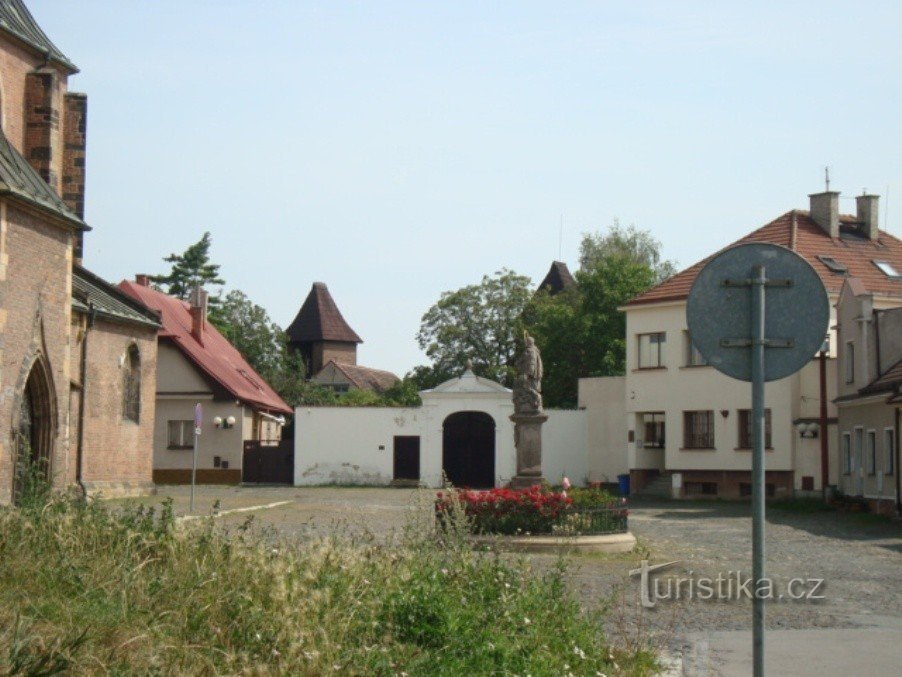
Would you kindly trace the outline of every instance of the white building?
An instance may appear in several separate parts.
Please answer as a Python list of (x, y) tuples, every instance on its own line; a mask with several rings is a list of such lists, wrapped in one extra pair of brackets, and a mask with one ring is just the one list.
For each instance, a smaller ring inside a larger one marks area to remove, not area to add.
[[(443, 485), (443, 474), (456, 486), (482, 487), (503, 486), (517, 473), (513, 423), (508, 419), (514, 412), (510, 390), (495, 382), (477, 376), (468, 368), (463, 374), (421, 394), (422, 407), (407, 408), (298, 407), (295, 412), (295, 485), (421, 483), (435, 488)], [(577, 485), (588, 479), (587, 426), (586, 412), (546, 410), (549, 417), (543, 428), (543, 469), (545, 477), (554, 484), (566, 476)]]
[[(590, 422), (616, 408), (625, 418), (619, 432), (597, 427), (589, 438), (591, 476), (607, 480), (628, 468), (633, 489), (664, 489), (678, 497), (701, 496), (739, 497), (750, 493), (750, 386), (724, 376), (706, 364), (691, 343), (685, 315), (686, 297), (703, 264), (703, 260), (625, 304), (627, 353), (625, 378), (605, 384), (581, 383), (579, 404), (587, 409)], [(877, 196), (859, 196), (856, 217), (838, 214), (839, 193), (828, 192), (811, 195), (810, 211), (789, 211), (738, 242), (768, 242), (788, 247), (804, 257), (818, 271), (834, 307), (846, 276), (865, 277), (882, 295), (902, 296), (901, 282), (888, 270), (902, 270), (902, 242), (877, 227)], [(768, 495), (785, 496), (797, 491), (821, 490), (820, 392), (823, 381), (827, 391), (828, 455), (836, 458), (836, 335), (832, 329), (823, 378), (817, 356), (796, 375), (766, 385), (767, 430), (766, 479)], [(830, 466), (828, 484), (838, 483), (836, 464)]]

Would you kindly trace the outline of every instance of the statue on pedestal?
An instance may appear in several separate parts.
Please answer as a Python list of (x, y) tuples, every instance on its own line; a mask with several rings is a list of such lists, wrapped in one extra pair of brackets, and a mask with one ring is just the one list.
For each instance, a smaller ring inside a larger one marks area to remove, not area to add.
[(540, 352), (533, 338), (524, 331), (524, 348), (516, 362), (517, 375), (513, 388), (513, 400), (515, 412), (510, 418), (515, 424), (515, 442), (517, 457), (517, 475), (510, 481), (513, 488), (525, 488), (542, 482), (542, 451), (541, 426), (548, 418), (543, 411), (541, 391), (541, 381), (543, 374), (543, 367)]

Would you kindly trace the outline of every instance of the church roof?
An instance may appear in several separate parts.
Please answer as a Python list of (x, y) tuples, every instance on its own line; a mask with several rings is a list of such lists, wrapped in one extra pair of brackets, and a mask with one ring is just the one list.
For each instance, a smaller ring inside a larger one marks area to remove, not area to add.
[(64, 67), (72, 73), (78, 72), (78, 67), (62, 53), (41, 29), (22, 0), (0, 0), (0, 29), (11, 35)]
[(354, 343), (362, 343), (362, 340), (347, 323), (338, 309), (325, 283), (315, 282), (297, 315), (286, 331), (292, 342), (332, 341)]
[(423, 394), (442, 393), (511, 393), (511, 390), (497, 382), (475, 375), (469, 363), (461, 376), (447, 380), (434, 388), (429, 390), (422, 391)]
[(126, 322), (156, 328), (161, 326), (158, 316), (148, 308), (101, 278), (76, 264), (73, 268), (72, 289), (72, 306), (75, 311), (85, 313), (93, 312), (100, 316), (117, 323)]
[(539, 285), (539, 289), (547, 289), (550, 295), (554, 295), (577, 284), (575, 280), (570, 272), (566, 263), (559, 261), (553, 261), (548, 273)]
[(72, 212), (59, 196), (12, 145), (4, 134), (0, 131), (0, 196), (7, 195), (49, 212), (63, 219), (76, 228), (83, 230), (90, 229), (85, 222)]

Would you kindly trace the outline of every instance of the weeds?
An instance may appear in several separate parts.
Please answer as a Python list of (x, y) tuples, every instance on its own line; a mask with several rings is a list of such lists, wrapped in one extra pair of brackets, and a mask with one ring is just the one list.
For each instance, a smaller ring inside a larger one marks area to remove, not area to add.
[(177, 523), (169, 503), (158, 510), (139, 508), (112, 511), (95, 502), (48, 494), (22, 502), (20, 509), (0, 509), (0, 629), (0, 674), (99, 673), (166, 673), (407, 674), (454, 675), (466, 672), (478, 674), (649, 674), (656, 666), (645, 648), (613, 649), (602, 632), (601, 617), (585, 614), (565, 588), (562, 567), (538, 576), (523, 561), (473, 552), (466, 539), (467, 521), (458, 514), (438, 536), (429, 519), (412, 525), (389, 547), (370, 538), (333, 537), (292, 545), (259, 534), (249, 523), (226, 534), (210, 519)]

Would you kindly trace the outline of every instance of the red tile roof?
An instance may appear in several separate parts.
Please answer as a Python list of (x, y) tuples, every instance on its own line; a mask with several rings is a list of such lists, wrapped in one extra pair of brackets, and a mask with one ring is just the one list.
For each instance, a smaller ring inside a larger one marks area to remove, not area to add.
[[(745, 236), (732, 244), (752, 242), (768, 242), (791, 248), (806, 259), (817, 271), (829, 293), (838, 293), (846, 276), (853, 276), (860, 279), (869, 292), (879, 296), (902, 296), (902, 277), (889, 277), (878, 269), (874, 261), (888, 261), (896, 271), (902, 273), (902, 241), (882, 230), (876, 243), (859, 234), (855, 216), (840, 215), (840, 238), (832, 238), (811, 219), (807, 211), (793, 210)], [(627, 306), (685, 299), (702, 268), (716, 253), (628, 301)], [(830, 257), (847, 268), (845, 273), (833, 273), (818, 256)]]
[(191, 332), (192, 322), (188, 303), (132, 281), (124, 281), (119, 284), (119, 290), (161, 314), (162, 328), (158, 336), (170, 339), (197, 368), (237, 399), (258, 409), (285, 414), (292, 413), (291, 409), (267, 383), (254, 370), (235, 347), (217, 331), (213, 325), (206, 323), (204, 328), (203, 343), (198, 342)]
[(334, 341), (339, 342), (362, 343), (362, 339), (358, 336), (343, 318), (325, 284), (321, 282), (315, 282), (297, 315), (286, 331), (292, 342)]

